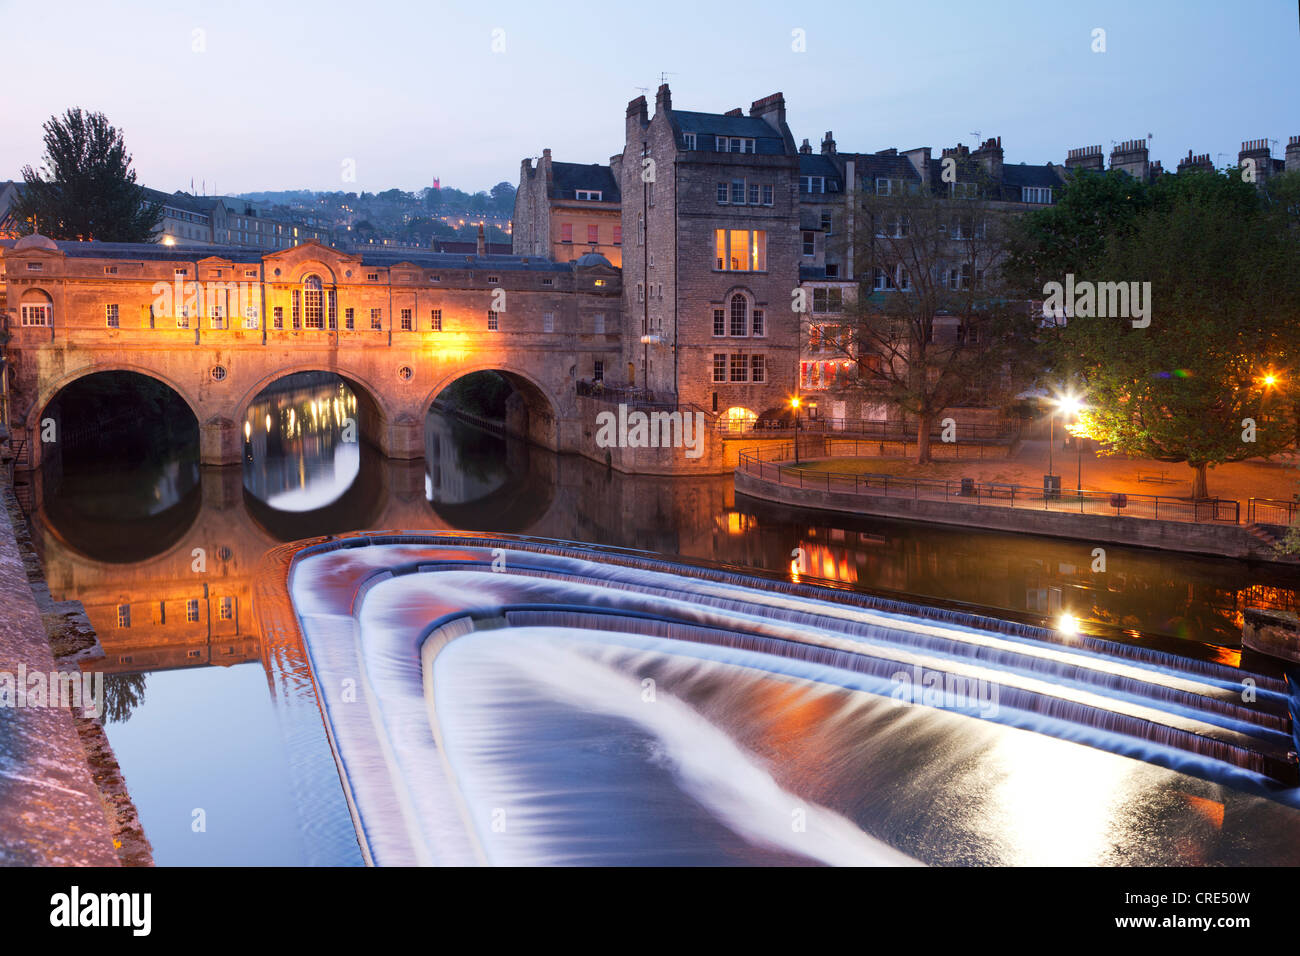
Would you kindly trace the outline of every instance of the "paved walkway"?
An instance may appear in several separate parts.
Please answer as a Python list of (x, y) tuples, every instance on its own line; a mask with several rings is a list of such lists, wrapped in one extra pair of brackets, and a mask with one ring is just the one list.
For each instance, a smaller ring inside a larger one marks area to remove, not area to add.
[[(119, 866), (100, 793), (92, 780), (86, 753), (68, 708), (40, 706), (0, 707), (0, 865), (66, 865)], [(7, 510), (0, 505), (0, 672), (16, 679), (22, 667), (27, 675), (39, 674), (47, 678), (56, 668), (39, 609), (27, 578)]]
[[(1191, 495), (1192, 470), (1186, 465), (1096, 455), (1089, 450), (1061, 449), (1059, 440), (1053, 458), (1053, 472), (1061, 477), (1062, 490), (1074, 490), (1081, 457), (1083, 490), (1183, 497)], [(1048, 441), (1027, 441), (1008, 459), (969, 459), (938, 461), (921, 467), (905, 459), (831, 459), (802, 467), (848, 473), (883, 473), (913, 477), (949, 478), (972, 477), (980, 481), (1008, 482), (1041, 489), (1043, 476), (1048, 473)], [(1222, 465), (1207, 472), (1209, 495), (1242, 500), (1252, 497), (1292, 500), (1300, 491), (1300, 457), (1279, 457), (1271, 461), (1256, 460)]]

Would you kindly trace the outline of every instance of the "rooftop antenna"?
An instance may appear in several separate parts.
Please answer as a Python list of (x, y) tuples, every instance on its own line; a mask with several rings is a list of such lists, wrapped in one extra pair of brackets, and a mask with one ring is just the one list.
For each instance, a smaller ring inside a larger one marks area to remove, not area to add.
[(660, 76), (660, 85), (663, 85), (667, 83), (667, 77), (671, 75), (679, 75), (675, 72), (669, 72), (661, 71)]

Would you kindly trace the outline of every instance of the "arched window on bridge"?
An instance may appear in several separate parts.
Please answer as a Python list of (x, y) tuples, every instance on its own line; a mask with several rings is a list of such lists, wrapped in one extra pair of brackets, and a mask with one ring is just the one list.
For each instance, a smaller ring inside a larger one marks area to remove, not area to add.
[(324, 327), (323, 318), (324, 314), (323, 303), (323, 287), (320, 277), (313, 274), (303, 278), (304, 325), (308, 329), (320, 329)]
[(53, 307), (49, 294), (37, 289), (31, 289), (24, 292), (22, 296), (20, 311), (20, 318), (21, 326), (53, 326)]

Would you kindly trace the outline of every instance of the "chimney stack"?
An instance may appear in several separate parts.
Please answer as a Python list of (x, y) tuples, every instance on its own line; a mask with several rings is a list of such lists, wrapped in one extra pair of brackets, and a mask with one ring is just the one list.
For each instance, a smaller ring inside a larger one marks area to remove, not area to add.
[(827, 131), (822, 141), (820, 150), (822, 154), (831, 155), (836, 155), (836, 143), (833, 138), (832, 131)]
[(999, 137), (991, 137), (984, 142), (971, 154), (974, 159), (978, 160), (992, 179), (996, 182), (1001, 182), (1004, 154)]
[(786, 121), (786, 107), (783, 94), (778, 92), (753, 102), (750, 109), (750, 117), (761, 117), (778, 131), (783, 131)]
[(1300, 170), (1300, 136), (1291, 136), (1286, 147), (1285, 154), (1285, 170), (1289, 172), (1295, 170)]
[(477, 255), (481, 257), (486, 255), (486, 243), (485, 232), (483, 223), (479, 223), (477, 233), (477, 246), (476, 251)]
[(1145, 138), (1123, 142), (1112, 149), (1110, 164), (1112, 170), (1121, 170), (1140, 180), (1149, 181), (1150, 177), (1149, 152)]
[(666, 111), (672, 111), (671, 92), (668, 83), (663, 83), (658, 89), (656, 96), (656, 114)]
[(1101, 145), (1069, 149), (1065, 163), (1066, 168), (1070, 170), (1079, 169), (1086, 169), (1100, 172), (1104, 171), (1104, 155)]

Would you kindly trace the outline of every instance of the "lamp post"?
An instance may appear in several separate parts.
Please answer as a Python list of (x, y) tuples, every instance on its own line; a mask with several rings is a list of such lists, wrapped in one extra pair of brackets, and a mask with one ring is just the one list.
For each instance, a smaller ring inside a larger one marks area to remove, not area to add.
[(1077, 418), (1084, 407), (1077, 396), (1069, 394), (1059, 397), (1056, 401), (1057, 406), (1066, 417), (1075, 419), (1074, 424), (1069, 430), (1076, 443), (1077, 467), (1076, 493), (1080, 493), (1082, 489), (1081, 476), (1082, 446), (1081, 448), (1082, 431)]
[(790, 401), (791, 405), (794, 411), (794, 460), (797, 465), (800, 461), (799, 456), (798, 436), (799, 426), (799, 412), (801, 405), (801, 399), (797, 396), (793, 396)]

